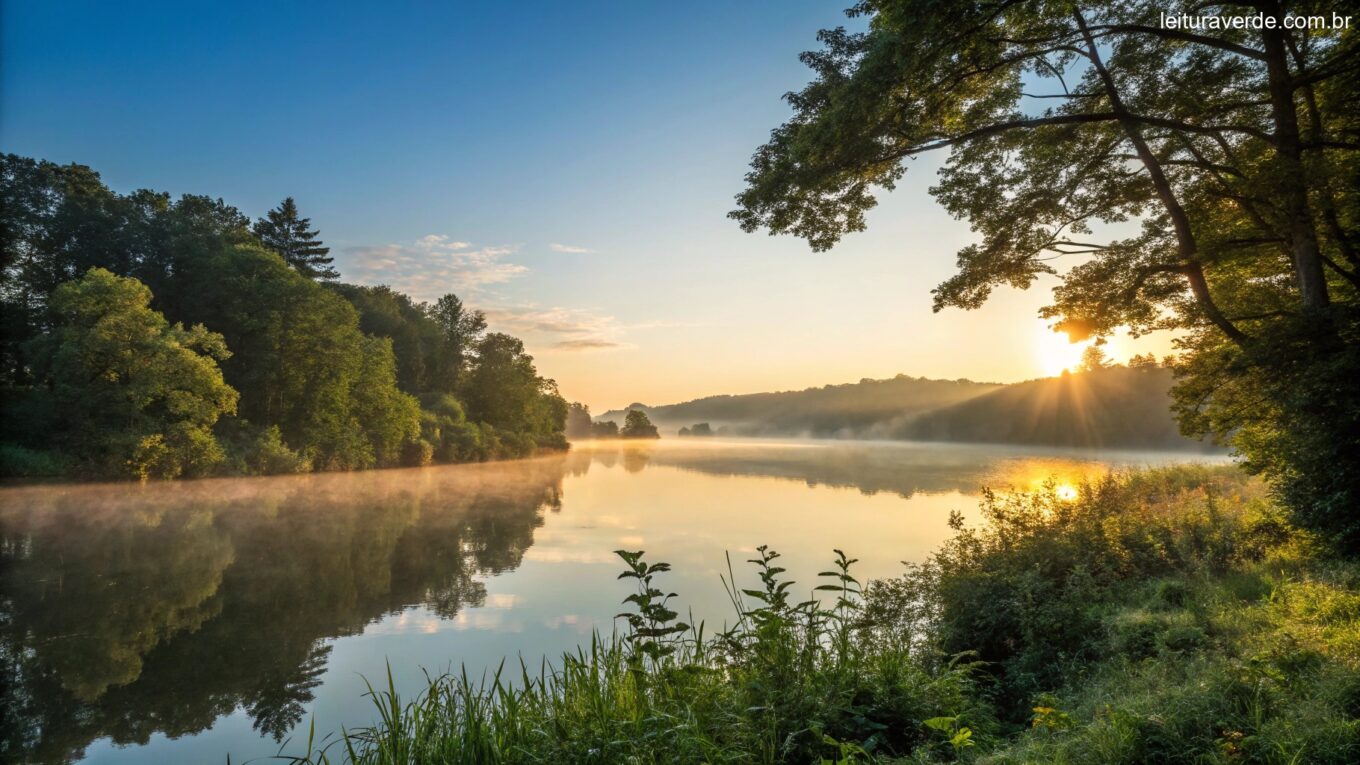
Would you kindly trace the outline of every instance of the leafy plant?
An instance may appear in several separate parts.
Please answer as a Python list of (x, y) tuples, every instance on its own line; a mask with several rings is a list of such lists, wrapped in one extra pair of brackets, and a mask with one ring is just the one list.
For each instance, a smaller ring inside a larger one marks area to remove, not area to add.
[(956, 754), (967, 748), (975, 746), (973, 739), (973, 731), (968, 727), (961, 725), (959, 716), (941, 716), (925, 719), (922, 723), (928, 728), (943, 734), (947, 742), (952, 748)]
[(665, 593), (653, 585), (655, 575), (671, 570), (668, 563), (649, 564), (643, 559), (644, 551), (614, 550), (629, 568), (619, 574), (618, 579), (635, 579), (638, 590), (624, 599), (623, 603), (633, 603), (638, 610), (634, 613), (620, 613), (615, 617), (625, 620), (629, 627), (627, 638), (635, 655), (656, 661), (675, 653), (674, 637), (690, 629), (689, 625), (678, 621), (678, 614), (667, 606), (676, 593)]

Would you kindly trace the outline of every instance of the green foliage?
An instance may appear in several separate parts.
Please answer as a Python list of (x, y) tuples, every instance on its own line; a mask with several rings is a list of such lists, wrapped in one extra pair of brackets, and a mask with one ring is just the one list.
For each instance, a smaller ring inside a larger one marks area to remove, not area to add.
[(276, 208), (271, 210), (254, 224), (253, 231), (263, 245), (279, 254), (287, 264), (309, 279), (330, 280), (338, 278), (339, 274), (331, 265), (333, 258), (328, 256), (329, 250), (317, 237), (320, 232), (310, 229), (310, 219), (300, 217), (295, 201), (289, 196)]
[[(464, 673), (435, 678), (421, 696), (404, 702), (390, 679), (385, 689), (371, 689), (378, 723), (315, 746), (296, 762), (318, 763), (339, 760), (360, 763), (429, 762), (486, 763), (581, 762), (865, 762), (906, 755), (930, 738), (923, 721), (945, 715), (987, 723), (967, 697), (973, 666), (948, 662), (929, 672), (907, 661), (903, 653), (860, 637), (857, 624), (862, 602), (849, 570), (854, 561), (840, 553), (826, 578), (841, 597), (827, 610), (814, 603), (790, 604), (783, 594), (792, 586), (771, 563), (779, 556), (765, 547), (755, 562), (762, 585), (749, 606), (737, 594), (738, 625), (709, 641), (701, 629), (679, 624), (655, 578), (669, 569), (665, 563), (647, 564), (641, 552), (618, 551), (627, 566), (620, 577), (637, 581), (638, 591), (624, 600), (637, 610), (621, 615), (630, 627), (622, 637), (607, 641), (595, 636), (589, 645), (563, 656), (559, 666), (532, 673), (523, 665), (513, 675), (500, 668), (477, 684)], [(967, 748), (972, 731), (961, 727), (943, 747)], [(792, 666), (772, 664), (774, 657), (788, 657)]]
[(0, 477), (54, 477), (66, 474), (69, 470), (65, 460), (59, 453), (48, 451), (39, 451), (14, 444), (0, 444)]
[(558, 394), (555, 382), (539, 376), (521, 341), (503, 333), (488, 333), (475, 345), (475, 359), (461, 387), (469, 418), (503, 434), (501, 438), (509, 443), (509, 454), (521, 457), (538, 447), (563, 449), (567, 446), (563, 432), (568, 412), (568, 403)]
[(588, 406), (573, 401), (568, 407), (564, 431), (564, 435), (569, 439), (581, 439), (593, 437), (593, 423)]
[(629, 628), (626, 639), (637, 661), (649, 660), (656, 663), (675, 652), (674, 637), (690, 629), (689, 625), (678, 621), (678, 614), (668, 607), (669, 600), (677, 596), (673, 593), (666, 594), (653, 585), (655, 575), (671, 570), (668, 563), (647, 564), (643, 559), (643, 551), (615, 550), (617, 554), (629, 567), (619, 575), (619, 579), (631, 578), (637, 581), (637, 592), (628, 596), (623, 602), (635, 605), (636, 612), (621, 613), (616, 618), (625, 620)]
[(478, 686), (462, 675), (436, 678), (424, 694), (405, 703), (391, 686), (374, 694), (380, 722), (310, 752), (304, 761), (401, 762), (983, 762), (987, 763), (1352, 762), (1360, 752), (1360, 568), (1320, 558), (1310, 538), (1281, 524), (1260, 486), (1231, 469), (1177, 468), (1111, 476), (1064, 500), (1051, 485), (1036, 493), (986, 496), (982, 528), (963, 528), (929, 563), (862, 589), (852, 572), (855, 561), (840, 550), (815, 589), (829, 600), (797, 600), (777, 552), (763, 545), (752, 560), (757, 583), (744, 587), (724, 576), (738, 620), (707, 641), (701, 626), (686, 630), (658, 580), (670, 567), (623, 550), (624, 577), (638, 582), (626, 634), (611, 642), (598, 639), (538, 673), (497, 671)]
[(191, 312), (201, 322), (219, 328), (237, 355), (223, 367), (228, 379), (242, 394), (241, 415), (251, 422), (278, 426), (286, 443), (306, 455), (317, 469), (351, 469), (397, 464), (401, 446), (419, 427), (416, 401), (397, 390), (390, 342), (366, 338), (359, 329), (356, 312), (346, 301), (290, 269), (277, 255), (254, 246), (237, 246), (205, 258), (184, 280), (186, 289), (201, 295)]
[[(564, 448), (565, 405), (552, 382), (538, 377), (521, 344), (505, 335), (485, 336), (485, 318), (448, 294), (432, 307), (385, 288), (316, 283), (335, 278), (326, 250), (290, 198), (255, 224), (219, 199), (141, 192), (114, 194), (91, 169), (3, 155), (0, 159), (0, 233), (4, 238), (4, 282), (0, 292), (0, 385), (3, 389), (8, 440), (28, 451), (54, 449), (73, 460), (44, 461), (13, 450), (6, 469), (48, 473), (57, 464), (105, 474), (173, 476), (214, 472), (276, 473), (524, 456), (539, 448)], [(103, 340), (104, 352), (122, 342), (131, 355), (158, 333), (185, 352), (221, 362), (220, 378), (238, 393), (194, 413), (184, 409), (205, 396), (204, 381), (177, 380), (184, 368), (155, 355), (150, 365), (78, 357), (56, 304), (63, 288), (93, 268), (142, 281), (139, 312)], [(425, 426), (415, 395), (460, 396), (477, 407), (471, 426), (459, 416)], [(142, 314), (181, 323), (159, 329)], [(216, 429), (228, 448), (226, 454), (210, 431), (222, 414)], [(164, 404), (148, 388), (164, 385)], [(134, 386), (124, 401), (116, 388)]]
[(448, 294), (443, 296), (432, 306), (426, 309), (428, 318), (437, 326), (439, 334), (438, 356), (434, 370), (436, 381), (435, 390), (453, 391), (458, 389), (471, 357), (486, 334), (487, 322), (482, 311), (469, 310), (456, 295)]
[[(1099, 605), (1127, 588), (1152, 578), (1222, 571), (1263, 557), (1268, 546), (1257, 541), (1257, 530), (1277, 523), (1260, 499), (1244, 489), (1231, 475), (1191, 467), (1122, 476), (1113, 475), (1080, 488), (1075, 498), (1066, 499), (1051, 485), (1036, 494), (984, 494), (982, 509), (987, 526), (963, 530), (913, 573), (931, 595), (928, 604), (936, 621), (935, 640), (945, 653), (973, 650), (992, 670), (1003, 698), (1020, 699), (1057, 686), (1070, 671), (1110, 648), (1135, 656), (1151, 655), (1172, 623), (1163, 614), (1109, 613)], [(1110, 643), (1103, 642), (1104, 624), (1109, 624)], [(1246, 511), (1222, 512), (1224, 504)]]
[(235, 412), (238, 393), (225, 383), (216, 362), (230, 356), (221, 336), (196, 325), (189, 329), (170, 324), (150, 307), (151, 291), (134, 279), (118, 277), (104, 269), (92, 268), (82, 279), (61, 285), (49, 300), (52, 331), (31, 343), (29, 352), (37, 385), (29, 394), (48, 415), (46, 438), (64, 452), (77, 458), (94, 474), (165, 478), (204, 474), (225, 457), (211, 430), (220, 417)]
[[(1197, 28), (1191, 35), (1163, 28), (1162, 16), (1242, 17), (1240, 8), (1173, 2), (1002, 3), (945, 7), (935, 0), (864, 0), (850, 11), (867, 19), (867, 31), (825, 30), (818, 36), (823, 48), (802, 55), (815, 80), (787, 98), (795, 113), (756, 151), (733, 217), (748, 231), (791, 233), (826, 251), (848, 233), (863, 230), (878, 189), (892, 190), (914, 156), (941, 148), (951, 152), (931, 193), (954, 217), (967, 220), (980, 239), (957, 252), (958, 272), (934, 289), (935, 307), (978, 308), (998, 286), (1028, 288), (1044, 275), (1057, 277), (1053, 303), (1039, 313), (1074, 338), (1176, 329), (1180, 345), (1178, 408), (1187, 435), (1214, 434), (1236, 448), (1268, 479), (1301, 525), (1324, 532), (1340, 550), (1360, 550), (1360, 473), (1343, 468), (1360, 458), (1360, 406), (1353, 381), (1360, 376), (1360, 147), (1353, 139), (1360, 109), (1355, 72), (1343, 64), (1360, 50), (1360, 27), (1290, 28), (1284, 17), (1332, 10), (1331, 4), (1287, 1), (1258, 6), (1273, 24)], [(1060, 272), (1060, 258), (1079, 260)]]
[(286, 445), (277, 426), (258, 429), (253, 439), (248, 442), (241, 456), (244, 467), (240, 472), (251, 475), (272, 475), (310, 472), (311, 464), (308, 459)]
[(656, 426), (652, 424), (646, 413), (638, 409), (629, 409), (626, 415), (624, 427), (619, 431), (619, 436), (623, 438), (660, 438)]
[[(1002, 386), (965, 380), (932, 380), (900, 375), (882, 380), (863, 379), (854, 383), (822, 386), (796, 391), (711, 396), (671, 405), (649, 407), (634, 403), (627, 408), (643, 411), (656, 425), (670, 428), (708, 422), (711, 427), (742, 436), (792, 436), (877, 438), (892, 437), (891, 430), (910, 416), (959, 403), (996, 390)], [(602, 413), (601, 418), (616, 419), (626, 416), (626, 409)]]
[(963, 402), (921, 414), (888, 430), (892, 437), (923, 440), (983, 443), (1012, 443), (1090, 448), (1209, 449), (1210, 444), (1198, 444), (1181, 436), (1171, 412), (1167, 392), (1172, 384), (1172, 372), (1159, 368), (1114, 366), (1091, 371), (1013, 384)]
[(420, 431), (420, 409), (415, 397), (398, 390), (391, 341), (385, 338), (365, 337), (361, 347), (362, 361), (353, 393), (355, 408), (360, 424), (373, 448), (376, 464), (383, 467), (401, 464), (407, 445), (418, 442)]
[(1181, 382), (1173, 392), (1183, 431), (1193, 434), (1216, 434), (1244, 456), (1246, 468), (1267, 475), (1297, 524), (1323, 532), (1325, 541), (1340, 551), (1360, 552), (1360, 472), (1340, 466), (1360, 464), (1360, 408), (1356, 402), (1356, 380), (1360, 378), (1360, 309), (1337, 307), (1327, 324), (1340, 335), (1335, 342), (1317, 342), (1318, 330), (1305, 327), (1278, 327), (1263, 336), (1250, 349), (1200, 340), (1199, 350), (1175, 367)]
[(486, 333), (486, 320), (481, 312), (467, 309), (458, 296), (446, 294), (433, 304), (419, 303), (387, 286), (372, 287), (337, 283), (329, 286), (351, 303), (359, 313), (360, 329), (366, 334), (388, 338), (392, 341), (397, 367), (398, 383), (402, 390), (421, 396), (442, 395), (460, 395), (477, 345)]

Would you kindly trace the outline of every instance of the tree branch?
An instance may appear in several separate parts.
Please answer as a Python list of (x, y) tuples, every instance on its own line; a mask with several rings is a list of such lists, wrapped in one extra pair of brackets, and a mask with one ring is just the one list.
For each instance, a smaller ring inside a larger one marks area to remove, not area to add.
[(1109, 25), (1095, 25), (1088, 27), (1094, 32), (1099, 32), (1094, 37), (1102, 37), (1111, 34), (1147, 34), (1165, 39), (1171, 39), (1199, 44), (1224, 50), (1258, 60), (1265, 60), (1265, 53), (1259, 50), (1213, 37), (1199, 35), (1183, 31), (1138, 24), (1111, 24)]

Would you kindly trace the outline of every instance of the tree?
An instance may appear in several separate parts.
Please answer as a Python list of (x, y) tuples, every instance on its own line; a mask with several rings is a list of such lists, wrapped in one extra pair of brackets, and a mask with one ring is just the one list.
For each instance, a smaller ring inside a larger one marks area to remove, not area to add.
[(569, 439), (582, 439), (591, 437), (593, 423), (588, 406), (577, 402), (572, 402), (569, 406), (565, 426), (565, 436)]
[(533, 364), (533, 358), (525, 352), (522, 341), (502, 333), (487, 333), (475, 345), (475, 360), (468, 373), (462, 389), (469, 419), (528, 441), (513, 450), (517, 455), (531, 451), (534, 446), (563, 447), (562, 433), (567, 415), (567, 404), (558, 393), (555, 382), (539, 376)]
[[(1360, 474), (1342, 467), (1360, 460), (1360, 410), (1352, 381), (1360, 376), (1359, 140), (1360, 33), (1355, 29), (1286, 29), (1285, 14), (1308, 11), (1306, 3), (1269, 0), (1222, 6), (1114, 2), (981, 2), (942, 13), (934, 0), (865, 0), (850, 11), (870, 18), (868, 32), (824, 31), (824, 49), (803, 55), (817, 79), (788, 98), (796, 113), (757, 152), (733, 216), (745, 229), (797, 234), (821, 251), (864, 225), (876, 188), (893, 189), (912, 157), (941, 148), (951, 152), (932, 193), (954, 216), (968, 220), (981, 240), (958, 251), (958, 273), (935, 289), (935, 307), (978, 308), (998, 285), (1028, 288), (1041, 276), (1058, 276), (1053, 304), (1040, 311), (1076, 341), (1126, 327), (1135, 335), (1168, 328), (1180, 334), (1178, 409), (1183, 430), (1230, 440), (1252, 468), (1263, 471), (1303, 523), (1328, 532), (1341, 546), (1360, 549)], [(1273, 24), (1220, 31), (1164, 29), (1161, 14), (1264, 14)], [(1097, 224), (1139, 222), (1137, 233), (1100, 238)], [(1053, 263), (1065, 258), (1075, 262), (1061, 274)]]
[[(174, 200), (168, 194), (147, 190), (116, 194), (88, 166), (57, 164), (0, 154), (0, 234), (4, 279), (0, 281), (0, 394), (7, 434), (43, 434), (50, 424), (31, 391), (38, 366), (31, 354), (54, 329), (49, 304), (57, 288), (96, 267), (138, 280), (151, 289), (150, 309), (185, 325), (200, 324), (223, 337), (232, 354), (221, 356), (221, 374), (240, 395), (238, 417), (226, 417), (212, 429), (228, 456), (222, 470), (251, 473), (360, 468), (398, 463), (421, 464), (433, 457), (462, 460), (519, 456), (539, 447), (562, 447), (567, 406), (551, 381), (539, 378), (531, 363), (519, 378), (530, 394), (510, 398), (494, 416), (510, 426), (471, 422), (438, 411), (423, 417), (413, 393), (442, 410), (464, 410), (456, 395), (486, 331), (486, 318), (451, 295), (429, 307), (389, 288), (317, 283), (261, 244), (245, 215), (219, 199), (189, 194)], [(6, 444), (3, 470), (29, 474), (57, 474), (68, 464), (56, 443), (36, 437), (31, 442)], [(258, 226), (276, 248), (278, 230), (289, 235), (304, 255), (324, 255), (324, 249), (289, 200)], [(482, 401), (497, 397), (488, 387)]]
[(429, 315), (441, 331), (441, 343), (434, 377), (435, 389), (448, 392), (456, 390), (469, 362), (470, 353), (481, 340), (487, 329), (485, 315), (479, 310), (469, 311), (457, 296), (451, 293), (440, 297), (429, 310)]
[(1142, 355), (1135, 354), (1128, 359), (1127, 366), (1132, 369), (1156, 369), (1161, 366), (1153, 354), (1149, 353)]
[(416, 399), (400, 390), (397, 383), (395, 362), (390, 339), (365, 336), (361, 346), (362, 359), (357, 382), (353, 389), (354, 414), (372, 447), (376, 464), (380, 466), (394, 466), (402, 460), (404, 446), (420, 439), (421, 410)]
[(615, 421), (611, 420), (592, 424), (592, 437), (597, 438), (616, 438), (620, 436), (620, 431), (619, 427)]
[(136, 280), (116, 276), (105, 269), (93, 268), (82, 278), (56, 288), (49, 305), (53, 330), (33, 343), (32, 354), (39, 383), (37, 403), (49, 417), (50, 436), (67, 451), (83, 460), (99, 473), (163, 478), (203, 474), (224, 457), (211, 429), (221, 416), (234, 413), (239, 394), (225, 383), (216, 361), (230, 356), (221, 336), (196, 325), (189, 329), (171, 324), (149, 307), (152, 293)]
[(624, 438), (659, 438), (658, 430), (651, 422), (646, 413), (638, 409), (629, 409), (625, 417), (624, 427), (619, 431), (619, 435)]
[(295, 201), (289, 196), (278, 207), (271, 210), (254, 224), (253, 230), (264, 246), (280, 254), (286, 262), (304, 276), (314, 280), (332, 280), (339, 277), (339, 273), (331, 265), (334, 259), (328, 255), (329, 250), (318, 237), (320, 231), (312, 230), (310, 219), (300, 217)]
[(0, 335), (0, 383), (26, 383), (28, 365), (22, 351), (26, 342), (48, 330), (46, 302), (58, 285), (80, 278), (95, 266), (139, 280), (153, 291), (153, 307), (173, 320), (182, 320), (182, 302), (194, 300), (174, 283), (208, 255), (227, 247), (256, 241), (247, 218), (231, 206), (206, 196), (186, 195), (175, 201), (166, 194), (142, 189), (122, 196), (105, 187), (98, 173), (80, 164), (63, 165), (6, 154), (0, 156), (0, 248), (3, 252), (4, 279), (0, 280), (0, 316), (4, 317)]
[(1081, 370), (1087, 372), (1092, 372), (1100, 370), (1110, 366), (1110, 362), (1104, 350), (1100, 345), (1093, 343), (1083, 350), (1081, 361)]
[(368, 286), (333, 283), (328, 286), (349, 301), (359, 313), (359, 328), (366, 334), (387, 338), (391, 340), (396, 361), (398, 385), (411, 394), (450, 393), (456, 388), (442, 372), (444, 348), (443, 329), (432, 317), (430, 307), (384, 285)]
[[(241, 416), (259, 426), (278, 425), (286, 445), (303, 453), (318, 469), (354, 469), (394, 463), (388, 426), (409, 434), (419, 430), (418, 405), (396, 386), (390, 341), (375, 344), (359, 330), (357, 313), (347, 301), (289, 268), (278, 255), (255, 246), (238, 246), (206, 258), (180, 282), (188, 293), (198, 296), (189, 315), (221, 332), (237, 355), (223, 365), (227, 378), (242, 394)], [(381, 423), (389, 414), (399, 420)]]

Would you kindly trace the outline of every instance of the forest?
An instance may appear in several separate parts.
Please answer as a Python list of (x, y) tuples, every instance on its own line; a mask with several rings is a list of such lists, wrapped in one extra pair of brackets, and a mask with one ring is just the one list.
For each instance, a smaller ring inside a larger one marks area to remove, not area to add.
[[(1110, 363), (1097, 349), (1085, 366), (1059, 376), (1004, 385), (963, 380), (934, 380), (905, 376), (793, 391), (710, 397), (655, 408), (633, 403), (629, 411), (646, 412), (661, 428), (679, 428), (678, 435), (710, 435), (924, 441), (1032, 445), (1087, 448), (1157, 449), (1207, 451), (1217, 448), (1212, 442), (1183, 436), (1171, 411), (1172, 371), (1149, 355), (1132, 357), (1128, 365)], [(608, 411), (601, 418), (616, 417), (620, 412)]]
[[(726, 426), (731, 434), (746, 436), (865, 436), (874, 426), (916, 413), (958, 402), (997, 389), (1000, 385), (962, 380), (932, 380), (900, 375), (886, 380), (863, 379), (856, 383), (829, 385), (797, 391), (785, 391), (739, 395), (716, 395), (670, 405), (655, 406), (633, 403), (626, 410), (645, 412), (658, 426), (672, 429), (707, 421), (715, 428)], [(597, 417), (603, 420), (619, 419), (627, 415), (625, 410), (610, 410)]]
[(0, 216), (4, 281), (0, 294), (0, 381), (6, 426), (0, 451), (2, 475), (146, 478), (274, 474), (512, 458), (567, 446), (563, 433), (568, 406), (553, 381), (540, 376), (519, 338), (488, 330), (485, 317), (450, 293), (428, 305), (385, 287), (342, 283), (326, 247), (290, 197), (256, 222), (219, 198), (141, 190), (122, 195), (108, 188), (95, 170), (6, 154), (0, 157)]

